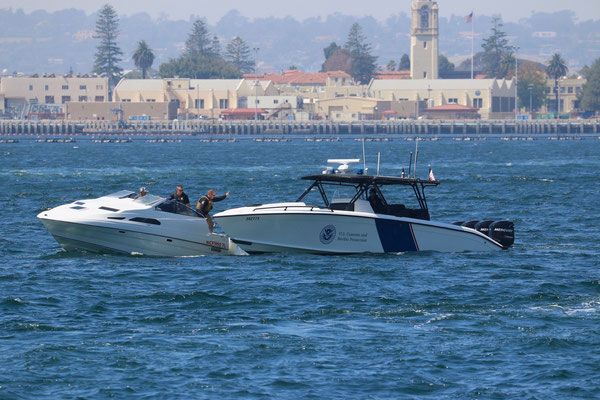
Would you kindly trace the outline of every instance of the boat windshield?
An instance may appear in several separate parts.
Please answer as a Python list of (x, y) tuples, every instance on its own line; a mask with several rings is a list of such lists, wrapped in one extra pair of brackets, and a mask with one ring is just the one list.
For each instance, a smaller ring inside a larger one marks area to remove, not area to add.
[(161, 197), (149, 194), (145, 194), (147, 195), (134, 199), (134, 201), (149, 206), (155, 204), (164, 199)]
[(194, 216), (201, 217), (197, 212), (186, 205), (177, 201), (173, 199), (168, 199), (163, 202), (157, 205), (156, 209), (160, 211), (178, 214), (181, 215)]

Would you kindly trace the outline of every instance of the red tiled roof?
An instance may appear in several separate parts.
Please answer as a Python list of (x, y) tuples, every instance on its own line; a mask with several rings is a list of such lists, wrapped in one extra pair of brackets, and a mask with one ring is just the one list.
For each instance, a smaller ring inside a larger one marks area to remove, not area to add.
[(275, 84), (325, 84), (328, 77), (329, 78), (350, 78), (350, 75), (343, 71), (333, 71), (308, 73), (296, 70), (289, 70), (284, 72), (281, 74), (272, 74), (268, 73), (262, 74), (244, 74), (243, 77), (248, 80), (271, 81)]
[(476, 111), (479, 109), (472, 107), (456, 104), (447, 104), (443, 105), (426, 108), (425, 111)]
[(393, 110), (385, 110), (387, 111), (383, 111), (382, 114), (386, 115), (390, 115), (397, 114), (397, 112)]
[(403, 70), (401, 71), (376, 71), (374, 75), (375, 80), (376, 79), (384, 79), (382, 80), (389, 79), (411, 79), (410, 72), (409, 70)]

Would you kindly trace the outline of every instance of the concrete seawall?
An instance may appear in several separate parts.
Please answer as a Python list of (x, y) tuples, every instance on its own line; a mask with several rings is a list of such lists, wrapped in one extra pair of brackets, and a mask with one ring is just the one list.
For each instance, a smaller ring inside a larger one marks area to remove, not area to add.
[(138, 133), (151, 134), (227, 134), (240, 135), (285, 134), (307, 135), (316, 134), (415, 134), (423, 135), (458, 134), (591, 134), (600, 132), (600, 119), (590, 120), (497, 121), (445, 121), (423, 120), (338, 122), (318, 121), (297, 122), (287, 121), (207, 121), (200, 120), (141, 121), (122, 123), (107, 121), (42, 121), (0, 120), (0, 134), (8, 135), (31, 134), (45, 135), (94, 134), (134, 134)]

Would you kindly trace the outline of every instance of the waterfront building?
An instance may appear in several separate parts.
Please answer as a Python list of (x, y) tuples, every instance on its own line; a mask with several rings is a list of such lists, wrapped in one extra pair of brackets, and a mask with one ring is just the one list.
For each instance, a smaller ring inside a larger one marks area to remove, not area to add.
[(320, 119), (326, 119), (335, 122), (374, 120), (390, 119), (417, 118), (423, 110), (426, 103), (417, 101), (392, 101), (369, 97), (339, 97), (334, 98), (319, 100), (315, 104), (314, 115)]
[(74, 75), (70, 74), (62, 75), (47, 74), (41, 75), (35, 74), (30, 76), (4, 76), (0, 81), (0, 95), (4, 98), (3, 107), (6, 114), (13, 118), (28, 118), (32, 107), (39, 108), (48, 105), (47, 109), (59, 109), (58, 105), (74, 102), (106, 102), (108, 98), (108, 78), (89, 75)]
[(179, 115), (213, 118), (219, 118), (222, 110), (247, 107), (247, 98), (252, 94), (264, 95), (265, 92), (271, 90), (268, 84), (255, 86), (244, 79), (200, 79), (178, 78), (167, 78), (163, 79), (122, 79), (115, 88), (113, 96), (115, 102), (174, 102), (178, 105)]
[(401, 79), (397, 80), (381, 79), (371, 81), (368, 90), (370, 97), (391, 101), (425, 101), (429, 108), (442, 105), (453, 104), (476, 108), (481, 117), (487, 119), (497, 119), (514, 118), (515, 95), (514, 81), (501, 79), (443, 79), (427, 80), (417, 79), (413, 80)]
[(439, 50), (438, 39), (439, 35), (438, 18), (438, 7), (437, 2), (430, 0), (416, 0), (412, 2), (411, 9), (412, 20), (411, 25), (411, 32), (410, 55), (411, 65), (410, 74), (413, 79), (438, 79), (438, 62)]
[(556, 90), (558, 89), (559, 95), (559, 113), (563, 114), (576, 112), (580, 111), (580, 98), (583, 87), (587, 81), (583, 78), (570, 79), (566, 78), (558, 80), (558, 88), (555, 89), (555, 79), (546, 79), (546, 91), (544, 104), (541, 109), (541, 113), (552, 113), (556, 111)]

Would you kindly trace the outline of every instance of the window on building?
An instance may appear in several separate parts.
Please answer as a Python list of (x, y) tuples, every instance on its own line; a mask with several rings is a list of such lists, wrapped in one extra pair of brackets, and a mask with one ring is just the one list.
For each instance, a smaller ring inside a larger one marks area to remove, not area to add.
[(45, 85), (45, 91), (48, 91), (49, 90), (49, 86), (47, 85)]
[(195, 99), (195, 108), (198, 109), (204, 109), (205, 107), (204, 103), (204, 99)]
[(274, 104), (278, 104), (278, 100), (276, 98), (274, 101), (273, 99)]
[(69, 88), (69, 86), (67, 85), (62, 85), (62, 90), (68, 90)]
[(63, 104), (67, 103), (71, 101), (71, 97), (69, 96), (62, 96), (61, 99), (61, 103)]
[(423, 48), (426, 49), (427, 47), (427, 43), (425, 40), (423, 43)]
[(569, 86), (567, 89), (568, 93), (572, 94), (573, 92), (573, 87)]
[(33, 91), (33, 85), (29, 85), (29, 91)]
[(480, 98), (474, 98), (473, 101), (473, 107), (478, 108), (482, 108), (482, 99)]
[(96, 85), (96, 89), (98, 90), (102, 90), (103, 89), (103, 85)]
[(219, 108), (223, 109), (227, 109), (229, 106), (229, 104), (228, 99), (220, 99), (219, 102)]
[(427, 73), (425, 70), (423, 73), (423, 78), (427, 78)]
[(95, 96), (94, 101), (97, 102), (104, 102), (104, 96)]
[(453, 104), (458, 104), (458, 98), (449, 98), (448, 101), (448, 103)]
[(45, 103), (48, 104), (54, 104), (54, 96), (45, 96)]
[(78, 99), (79, 102), (87, 102), (87, 96), (79, 96)]
[(86, 88), (87, 90), (86, 85), (80, 85), (80, 90), (86, 90)]
[(560, 87), (560, 93), (565, 93), (566, 92), (566, 88), (564, 87)]

